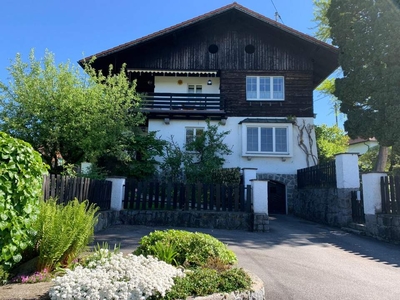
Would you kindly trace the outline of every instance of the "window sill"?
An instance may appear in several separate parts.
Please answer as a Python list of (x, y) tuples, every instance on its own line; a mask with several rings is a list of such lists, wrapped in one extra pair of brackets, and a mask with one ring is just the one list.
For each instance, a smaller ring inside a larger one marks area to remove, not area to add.
[(241, 157), (273, 157), (277, 158), (286, 157), (292, 157), (292, 154), (288, 153), (245, 153), (241, 155), (243, 156)]
[(246, 101), (257, 102), (282, 102), (286, 100), (284, 99), (246, 99)]

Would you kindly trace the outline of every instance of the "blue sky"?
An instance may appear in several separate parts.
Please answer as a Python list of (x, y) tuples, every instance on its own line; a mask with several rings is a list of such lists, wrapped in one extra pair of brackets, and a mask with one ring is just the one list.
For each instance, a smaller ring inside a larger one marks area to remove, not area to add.
[[(0, 6), (2, 13), (0, 20), (1, 33), (0, 38), (0, 80), (6, 82), (8, 75), (7, 68), (17, 53), (21, 53), (24, 60), (27, 60), (31, 47), (35, 49), (36, 58), (43, 57), (46, 48), (55, 54), (57, 62), (65, 62), (69, 60), (74, 64), (80, 59), (176, 24), (231, 3), (231, 0), (204, 0), (200, 1), (192, 0), (150, 0), (144, 1), (130, 0), (94, 0), (90, 1), (80, 0), (59, 1), (55, 0), (2, 0)], [(284, 24), (306, 34), (313, 35), (316, 30), (316, 25), (313, 21), (313, 5), (312, 0), (273, 0)], [(319, 94), (314, 94), (315, 111), (317, 115), (316, 123), (332, 125), (336, 122), (329, 98)], [(275, 9), (271, 0), (242, 0), (237, 2), (246, 7), (270, 18), (274, 19)]]

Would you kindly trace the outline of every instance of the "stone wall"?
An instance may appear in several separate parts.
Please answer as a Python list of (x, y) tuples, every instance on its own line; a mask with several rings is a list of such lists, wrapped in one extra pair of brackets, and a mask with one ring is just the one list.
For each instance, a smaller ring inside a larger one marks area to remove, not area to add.
[(228, 229), (233, 230), (232, 229), (253, 231), (253, 213), (235, 212), (220, 212), (198, 211), (144, 211), (124, 210), (119, 212), (119, 219), (122, 224), (136, 225), (157, 226), (185, 227), (202, 228)]
[(371, 236), (378, 239), (390, 242), (400, 243), (400, 215), (383, 214), (379, 214), (374, 215), (366, 214), (365, 217), (366, 222), (365, 227), (367, 235)]
[(299, 189), (297, 192), (297, 196), (294, 201), (294, 214), (300, 217), (313, 221), (339, 227), (346, 226), (352, 222), (351, 192), (356, 189), (320, 188), (313, 188), (311, 189)]
[(293, 206), (294, 200), (296, 196), (297, 176), (296, 174), (276, 174), (262, 173), (258, 173), (257, 175), (257, 179), (260, 180), (271, 180), (284, 184), (286, 187), (286, 194), (288, 213), (293, 213)]
[(201, 228), (229, 229), (252, 230), (252, 214), (247, 213), (229, 212), (218, 212), (196, 211), (141, 211), (125, 210), (120, 212), (120, 219), (123, 224), (137, 225), (158, 226), (188, 227)]
[(121, 224), (120, 216), (120, 212), (118, 211), (108, 210), (110, 211), (100, 211), (98, 214), (98, 222), (95, 227), (94, 230), (96, 232), (103, 230), (113, 225)]

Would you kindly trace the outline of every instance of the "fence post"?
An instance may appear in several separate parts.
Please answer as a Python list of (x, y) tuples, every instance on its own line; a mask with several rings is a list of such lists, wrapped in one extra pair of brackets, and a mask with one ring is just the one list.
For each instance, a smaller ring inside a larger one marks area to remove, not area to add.
[(337, 154), (335, 157), (336, 174), (337, 188), (344, 188), (359, 189), (360, 187), (359, 173), (358, 160), (358, 153), (343, 153), (341, 154)]
[(112, 209), (110, 210), (120, 211), (123, 209), (123, 205), (125, 184), (126, 178), (124, 177), (110, 177), (105, 179), (108, 181), (112, 181), (111, 203), (110, 207)]
[(266, 180), (260, 181), (262, 180), (251, 180), (252, 188), (252, 198), (254, 214), (254, 220), (253, 231), (262, 232), (269, 232), (268, 207), (268, 181)]

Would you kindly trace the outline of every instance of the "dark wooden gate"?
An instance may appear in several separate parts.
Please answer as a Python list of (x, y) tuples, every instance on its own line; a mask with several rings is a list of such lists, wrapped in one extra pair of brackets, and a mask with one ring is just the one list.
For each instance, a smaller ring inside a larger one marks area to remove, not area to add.
[(268, 184), (268, 210), (269, 214), (286, 214), (286, 192), (285, 185), (281, 183), (274, 181), (269, 181)]
[(351, 193), (352, 213), (352, 218), (354, 223), (364, 224), (365, 222), (364, 206), (363, 201), (363, 196), (361, 191), (352, 191)]

